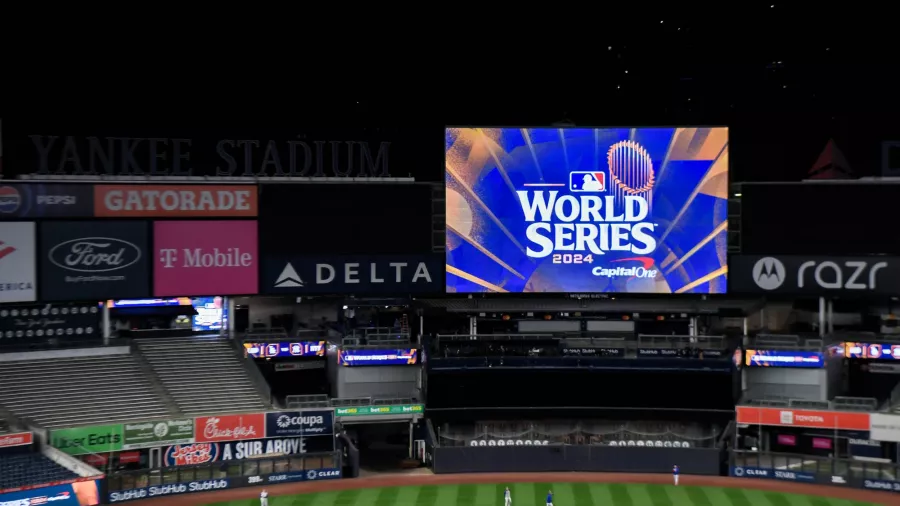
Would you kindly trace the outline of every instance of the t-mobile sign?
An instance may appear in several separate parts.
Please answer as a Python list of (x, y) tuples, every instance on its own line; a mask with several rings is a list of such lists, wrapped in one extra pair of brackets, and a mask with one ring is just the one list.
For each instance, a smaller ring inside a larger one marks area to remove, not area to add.
[(222, 295), (256, 294), (258, 289), (257, 221), (156, 221), (154, 225), (154, 296)]

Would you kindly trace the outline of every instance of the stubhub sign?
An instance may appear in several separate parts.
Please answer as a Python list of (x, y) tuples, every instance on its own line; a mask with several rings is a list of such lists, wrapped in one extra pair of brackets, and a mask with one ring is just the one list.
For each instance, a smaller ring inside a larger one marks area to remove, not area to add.
[(214, 479), (210, 480), (201, 480), (182, 483), (153, 486), (142, 488), (111, 492), (108, 494), (109, 502), (112, 503), (178, 494), (219, 490), (231, 488), (232, 484), (230, 479)]

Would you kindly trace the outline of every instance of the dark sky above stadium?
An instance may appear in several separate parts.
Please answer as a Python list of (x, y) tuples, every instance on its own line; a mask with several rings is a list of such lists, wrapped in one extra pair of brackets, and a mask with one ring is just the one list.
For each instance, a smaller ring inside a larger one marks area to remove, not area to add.
[[(422, 20), (405, 24), (401, 33), (373, 20), (368, 29), (349, 25), (313, 43), (299, 39), (312, 34), (269, 34), (280, 40), (222, 41), (195, 51), (183, 46), (182, 57), (131, 60), (135, 65), (98, 65), (97, 72), (86, 71), (80, 58), (53, 69), (56, 79), (46, 80), (31, 72), (16, 82), (32, 100), (11, 101), (4, 115), (4, 131), (32, 130), (39, 124), (77, 125), (84, 133), (97, 125), (160, 129), (180, 128), (251, 131), (256, 128), (305, 130), (338, 125), (350, 132), (365, 129), (369, 137), (400, 141), (413, 130), (434, 129), (439, 152), (443, 125), (547, 126), (564, 121), (580, 126), (724, 125), (731, 127), (732, 181), (801, 180), (832, 138), (857, 177), (879, 174), (882, 140), (900, 140), (900, 102), (895, 82), (900, 70), (889, 35), (895, 33), (874, 12), (858, 20), (848, 9), (751, 1), (711, 8), (715, 4), (663, 6), (632, 4), (625, 10), (573, 8), (568, 14), (532, 11), (530, 15), (545, 18), (538, 26), (520, 22), (515, 11), (505, 19), (471, 15), (438, 27)], [(422, 180), (440, 180), (442, 167), (430, 160), (412, 173)], [(104, 61), (115, 62), (138, 50), (131, 46), (110, 47)]]

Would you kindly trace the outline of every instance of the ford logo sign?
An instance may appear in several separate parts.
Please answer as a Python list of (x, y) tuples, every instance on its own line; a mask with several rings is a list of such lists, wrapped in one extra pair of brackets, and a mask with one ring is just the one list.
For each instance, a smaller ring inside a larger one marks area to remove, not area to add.
[(71, 271), (89, 273), (110, 272), (128, 267), (138, 262), (143, 254), (135, 244), (115, 238), (90, 237), (69, 240), (54, 246), (48, 254), (49, 260), (58, 267)]

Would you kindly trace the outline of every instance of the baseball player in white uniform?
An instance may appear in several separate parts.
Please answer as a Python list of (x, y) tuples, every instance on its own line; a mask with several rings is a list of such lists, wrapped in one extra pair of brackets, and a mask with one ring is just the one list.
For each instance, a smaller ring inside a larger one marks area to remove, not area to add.
[(511, 493), (509, 487), (506, 487), (504, 494), (504, 500), (505, 506), (511, 506), (512, 504)]
[(263, 489), (260, 494), (260, 506), (268, 506), (268, 492), (264, 489)]

